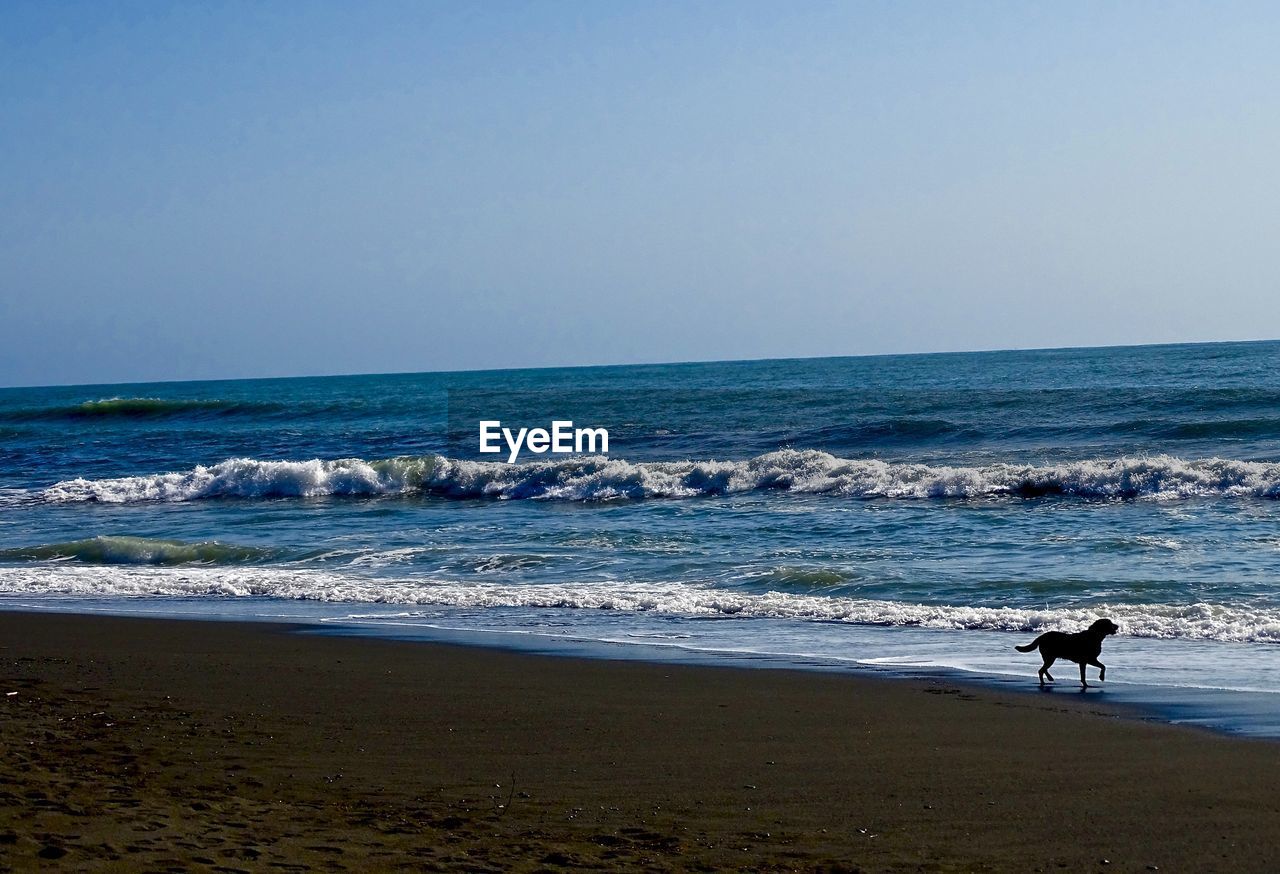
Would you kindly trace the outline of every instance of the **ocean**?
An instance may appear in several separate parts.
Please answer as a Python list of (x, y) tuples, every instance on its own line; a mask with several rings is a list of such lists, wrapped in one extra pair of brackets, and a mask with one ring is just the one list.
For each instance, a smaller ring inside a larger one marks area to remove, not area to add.
[[(1249, 733), (1280, 735), (1280, 394), (1280, 342), (1261, 342), (502, 371), (0, 389), (0, 607), (301, 621), (326, 631), (476, 641), (552, 652), (809, 668), (954, 673), (1012, 688), (1034, 688), (1038, 658), (1012, 650), (1044, 630), (1074, 631), (1103, 616), (1122, 626), (1103, 651), (1109, 700), (1154, 706), (1166, 717)], [(564, 419), (610, 431), (608, 456), (523, 455), (515, 465), (478, 453), (479, 420), (536, 428)], [(1059, 663), (1057, 694), (1079, 688), (1074, 666)]]

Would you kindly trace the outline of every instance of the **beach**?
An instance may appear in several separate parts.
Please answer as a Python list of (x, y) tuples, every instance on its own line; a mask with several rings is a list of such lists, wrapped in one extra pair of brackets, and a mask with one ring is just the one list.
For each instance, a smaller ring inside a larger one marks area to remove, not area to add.
[(428, 870), (953, 870), (1262, 871), (1280, 854), (1277, 744), (1148, 722), (1078, 694), (1006, 694), (944, 680), (897, 680), (857, 675), (571, 659), (459, 646), (320, 635), (282, 625), (0, 612), (0, 667), (4, 707), (0, 787), (0, 869), (364, 870), (400, 867)]
[(0, 871), (879, 872), (1280, 872), (1280, 311), (1273, 100), (1280, 5), (705, 3), (140, 4), (104, 2), (0, 6), (5, 138), (0, 359)]

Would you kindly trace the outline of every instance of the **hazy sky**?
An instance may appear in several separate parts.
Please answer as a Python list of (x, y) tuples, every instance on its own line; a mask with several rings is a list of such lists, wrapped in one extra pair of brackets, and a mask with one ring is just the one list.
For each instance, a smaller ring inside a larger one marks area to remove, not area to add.
[(792, 356), (1280, 337), (1280, 5), (1146, 3), (497, 3), (5, 3), (0, 20), (0, 385)]

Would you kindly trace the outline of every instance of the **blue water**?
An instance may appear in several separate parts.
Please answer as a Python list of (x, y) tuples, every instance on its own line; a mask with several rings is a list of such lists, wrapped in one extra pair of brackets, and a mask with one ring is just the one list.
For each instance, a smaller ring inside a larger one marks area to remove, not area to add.
[[(0, 390), (0, 606), (302, 619), (388, 633), (495, 633), (514, 638), (908, 668), (939, 666), (989, 676), (1034, 677), (1035, 660), (1010, 648), (1044, 629), (1076, 630), (1101, 615), (1117, 620), (1123, 633), (1107, 643), (1108, 689), (1134, 682), (1165, 689), (1235, 690), (1273, 711), (1280, 675), (1280, 342), (701, 364)], [(539, 428), (558, 418), (610, 430), (608, 457), (525, 456), (514, 466), (477, 453), (480, 418)]]

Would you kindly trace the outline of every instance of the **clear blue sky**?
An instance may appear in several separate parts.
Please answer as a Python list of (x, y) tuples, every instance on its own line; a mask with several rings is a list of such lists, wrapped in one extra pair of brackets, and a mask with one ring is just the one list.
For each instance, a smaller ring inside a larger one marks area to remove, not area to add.
[(7, 3), (0, 12), (0, 385), (847, 354), (1274, 337), (1280, 335), (1280, 5), (1202, 3), (551, 3)]

